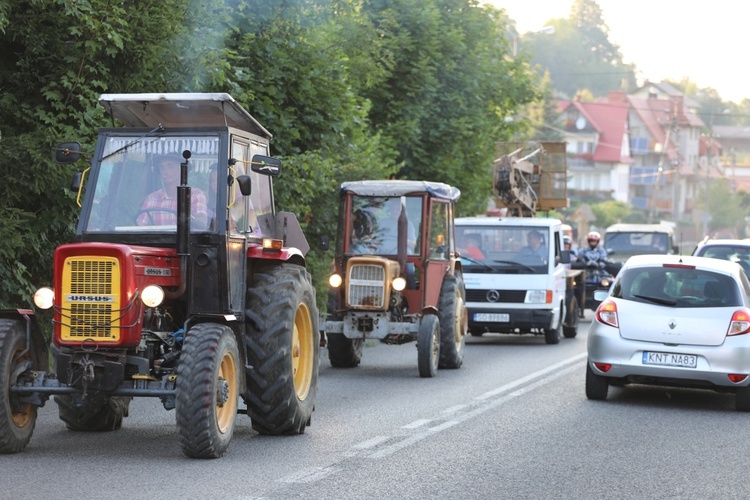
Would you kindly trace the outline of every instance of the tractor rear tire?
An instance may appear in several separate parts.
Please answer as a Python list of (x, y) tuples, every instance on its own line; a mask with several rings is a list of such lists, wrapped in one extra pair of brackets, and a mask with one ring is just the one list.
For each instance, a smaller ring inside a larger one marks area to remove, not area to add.
[(439, 368), (457, 369), (462, 365), (464, 356), (465, 339), (468, 327), (468, 320), (464, 300), (464, 291), (461, 281), (456, 276), (446, 275), (443, 280), (438, 302), (440, 330), (440, 349)]
[(364, 340), (360, 338), (356, 339), (350, 339), (346, 337), (341, 333), (327, 333), (327, 345), (329, 358), (331, 366), (339, 368), (350, 368), (359, 366), (363, 352)]
[(192, 327), (186, 334), (177, 371), (177, 380), (175, 404), (176, 416), (176, 424), (183, 453), (190, 458), (219, 458), (226, 452), (232, 438), (238, 406), (240, 391), (239, 375), (241, 366), (237, 340), (233, 332), (228, 326), (214, 323), (202, 323)]
[(10, 394), (10, 387), (15, 381), (10, 378), (20, 363), (30, 363), (29, 369), (36, 369), (36, 356), (33, 348), (29, 349), (20, 360), (14, 362), (14, 358), (26, 349), (26, 336), (21, 321), (12, 319), (0, 319), (0, 387), (2, 391), (2, 402), (0, 402), (0, 454), (16, 453), (22, 451), (30, 441), (34, 429), (37, 416), (37, 406), (19, 403), (14, 395)]
[(129, 415), (128, 414), (131, 397), (116, 397), (96, 398), (92, 396), (85, 398), (79, 394), (74, 395), (58, 395), (53, 398), (58, 405), (59, 417), (65, 424), (68, 430), (80, 432), (100, 432), (117, 430), (121, 429), (123, 418)]
[(248, 361), (246, 368), (246, 379), (247, 391), (243, 396), (247, 404), (253, 428), (261, 434), (272, 435), (302, 434), (310, 423), (318, 387), (320, 333), (318, 326), (318, 314), (314, 290), (309, 273), (302, 266), (286, 263), (268, 265), (256, 270), (247, 292), (245, 316), (247, 322), (244, 340)]
[(429, 314), (422, 317), (418, 333), (417, 347), (418, 351), (418, 367), (420, 377), (425, 378), (435, 377), (437, 373), (439, 357), (440, 357), (440, 328), (438, 316)]

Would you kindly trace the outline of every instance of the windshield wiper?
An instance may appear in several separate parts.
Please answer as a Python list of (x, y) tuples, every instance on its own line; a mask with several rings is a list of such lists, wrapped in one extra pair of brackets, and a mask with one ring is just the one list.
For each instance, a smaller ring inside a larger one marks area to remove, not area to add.
[(145, 138), (158, 131), (163, 131), (164, 128), (160, 123), (157, 127), (140, 137), (136, 139), (107, 155), (100, 159), (100, 163), (108, 158), (126, 150), (133, 145), (136, 144)]
[(484, 262), (476, 260), (473, 258), (463, 255), (462, 254), (459, 258), (467, 260), (472, 263), (480, 265), (491, 271), (494, 271), (494, 268), (493, 268)]
[(633, 296), (639, 298), (663, 305), (675, 306), (677, 302), (676, 299), (671, 299), (642, 295), (638, 294), (634, 294)]

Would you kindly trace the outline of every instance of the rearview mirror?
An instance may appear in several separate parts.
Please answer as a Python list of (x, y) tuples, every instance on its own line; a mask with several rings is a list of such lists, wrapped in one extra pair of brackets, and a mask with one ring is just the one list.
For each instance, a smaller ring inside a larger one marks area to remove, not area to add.
[(260, 174), (272, 176), (278, 176), (280, 173), (282, 164), (279, 159), (261, 155), (254, 155), (252, 158), (251, 167), (252, 171)]
[(77, 142), (69, 142), (58, 145), (55, 149), (55, 154), (54, 161), (59, 164), (69, 164), (78, 161), (82, 154), (81, 145)]

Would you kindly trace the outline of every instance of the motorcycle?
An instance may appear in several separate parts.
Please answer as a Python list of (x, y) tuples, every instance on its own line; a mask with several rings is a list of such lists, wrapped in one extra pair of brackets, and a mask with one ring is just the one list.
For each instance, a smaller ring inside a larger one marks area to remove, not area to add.
[(580, 269), (585, 272), (584, 285), (584, 289), (579, 292), (582, 296), (578, 302), (584, 305), (579, 309), (581, 318), (585, 309), (589, 309), (595, 311), (601, 302), (594, 299), (594, 293), (599, 290), (608, 291), (621, 267), (621, 265), (604, 261), (583, 260), (572, 263), (571, 268), (576, 269)]

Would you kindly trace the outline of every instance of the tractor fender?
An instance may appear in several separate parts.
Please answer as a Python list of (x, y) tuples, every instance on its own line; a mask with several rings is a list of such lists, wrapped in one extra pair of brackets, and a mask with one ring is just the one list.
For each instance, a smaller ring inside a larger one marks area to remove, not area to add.
[(30, 309), (16, 308), (18, 309), (0, 309), (0, 319), (15, 320), (22, 324), (27, 337), (27, 348), (30, 340), (30, 346), (37, 354), (38, 369), (44, 371), (48, 371), (48, 361), (47, 348), (49, 343), (40, 330), (37, 323), (34, 311)]

